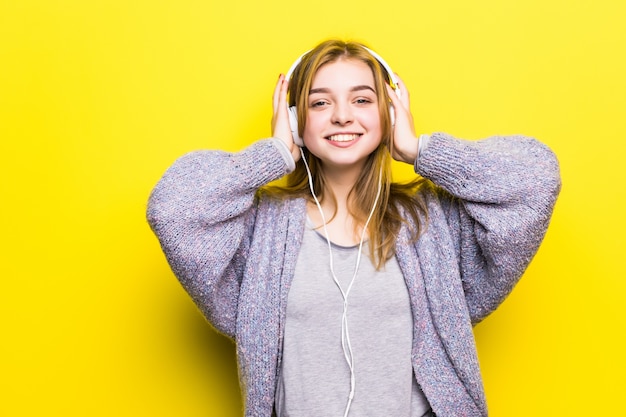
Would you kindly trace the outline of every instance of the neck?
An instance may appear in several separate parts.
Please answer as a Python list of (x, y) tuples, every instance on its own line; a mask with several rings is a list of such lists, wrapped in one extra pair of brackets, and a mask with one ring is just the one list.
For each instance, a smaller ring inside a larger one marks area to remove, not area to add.
[[(341, 170), (333, 169), (325, 169), (326, 186), (324, 192), (325, 198), (320, 202), (325, 215), (330, 240), (341, 245), (347, 246), (358, 244), (360, 240), (362, 231), (362, 225), (356, 225), (354, 217), (350, 213), (349, 208), (349, 196), (360, 174), (360, 170), (356, 169), (345, 169)], [(324, 223), (315, 204), (310, 204), (308, 208), (308, 214), (316, 226), (320, 227)], [(334, 196), (335, 205), (331, 196)]]
[[(361, 166), (341, 167), (330, 167), (324, 167), (325, 172), (326, 186), (325, 194), (334, 195), (337, 202), (338, 210), (342, 208), (346, 208), (348, 204), (348, 196), (355, 185), (358, 179), (361, 174), (362, 168)], [(325, 199), (327, 203), (329, 201)]]

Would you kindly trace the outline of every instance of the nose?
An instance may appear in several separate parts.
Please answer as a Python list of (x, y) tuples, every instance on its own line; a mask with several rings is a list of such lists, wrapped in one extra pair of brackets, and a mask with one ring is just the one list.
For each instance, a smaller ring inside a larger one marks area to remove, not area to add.
[(340, 125), (345, 125), (351, 123), (353, 120), (353, 115), (352, 110), (349, 104), (345, 103), (336, 103), (334, 106), (331, 120), (333, 124)]

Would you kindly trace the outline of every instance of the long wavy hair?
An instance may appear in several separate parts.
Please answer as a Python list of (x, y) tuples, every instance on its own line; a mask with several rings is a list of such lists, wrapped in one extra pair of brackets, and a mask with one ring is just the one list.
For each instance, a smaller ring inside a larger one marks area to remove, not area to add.
[[(396, 238), (402, 224), (406, 222), (405, 216), (409, 216), (415, 226), (412, 231), (412, 239), (417, 239), (421, 230), (420, 213), (426, 218), (426, 209), (424, 204), (416, 195), (417, 188), (425, 181), (420, 176), (408, 183), (392, 183), (392, 161), (390, 150), (393, 145), (392, 136), (393, 132), (389, 108), (390, 102), (385, 85), (389, 80), (386, 71), (361, 43), (329, 40), (320, 44), (306, 54), (295, 69), (289, 83), (289, 105), (297, 108), (299, 134), (302, 138), (307, 118), (307, 102), (314, 76), (323, 65), (343, 59), (359, 60), (367, 64), (372, 70), (378, 102), (382, 135), (381, 142), (377, 149), (369, 155), (362, 171), (348, 196), (348, 210), (355, 220), (355, 233), (358, 233), (358, 227), (363, 227), (375, 200), (380, 177), (381, 185), (381, 193), (375, 210), (368, 226), (370, 256), (374, 265), (378, 269), (382, 268), (387, 260), (394, 255)], [(264, 191), (271, 195), (284, 198), (289, 196), (302, 197), (313, 200), (310, 192), (307, 171), (301, 158), (296, 165), (295, 170), (286, 177), (282, 184), (265, 187)], [(328, 197), (336, 208), (336, 200), (331, 190), (326, 189), (326, 179), (321, 160), (304, 148), (304, 154), (311, 170), (314, 191), (320, 201)], [(335, 212), (328, 222), (334, 218)]]

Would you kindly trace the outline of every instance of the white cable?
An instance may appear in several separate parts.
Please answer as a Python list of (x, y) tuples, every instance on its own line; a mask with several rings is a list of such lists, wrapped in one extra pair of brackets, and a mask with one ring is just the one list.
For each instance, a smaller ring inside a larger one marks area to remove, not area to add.
[(344, 357), (350, 370), (350, 391), (344, 415), (344, 417), (348, 416), (351, 404), (355, 393), (356, 381), (354, 369), (354, 359), (349, 334), (347, 311), (348, 307), (348, 297), (356, 278), (361, 259), (362, 249), (366, 230), (373, 215), (381, 193), (382, 185), (382, 166), (379, 175), (378, 188), (374, 203), (363, 228), (361, 234), (354, 273), (345, 293), (338, 279), (335, 274), (332, 251), (332, 247), (326, 224), (327, 224), (321, 205), (314, 191), (312, 175), (302, 148), (300, 148), (301, 155), (307, 172), (309, 187), (314, 200), (322, 218), (323, 228), (329, 251), (329, 260), (330, 269), (333, 280), (340, 291), (344, 300), (343, 305), (341, 336), (341, 341)]

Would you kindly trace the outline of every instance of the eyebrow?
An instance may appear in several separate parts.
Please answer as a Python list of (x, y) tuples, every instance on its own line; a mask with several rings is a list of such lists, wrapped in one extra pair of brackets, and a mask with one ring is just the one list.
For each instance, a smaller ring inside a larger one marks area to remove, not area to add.
[[(368, 85), (357, 85), (350, 88), (350, 92), (353, 92), (365, 90), (369, 90), (375, 93), (375, 89)], [(317, 88), (309, 90), (309, 95), (319, 93), (331, 93), (330, 89), (326, 88)]]

